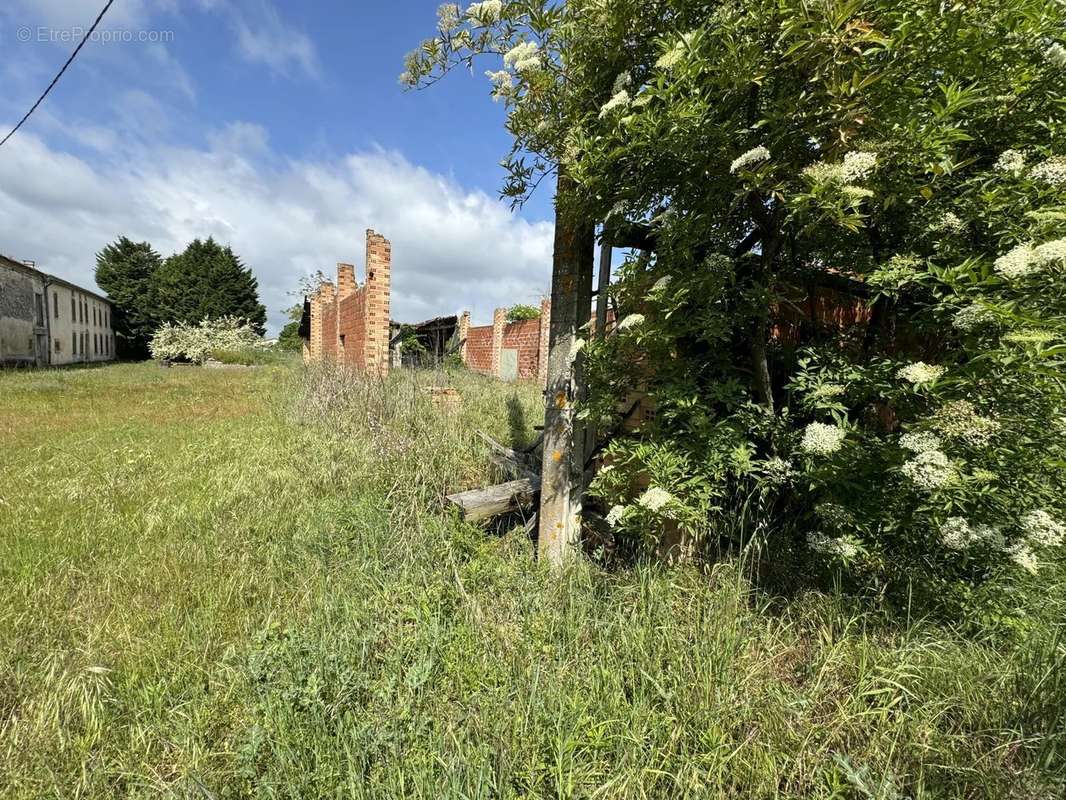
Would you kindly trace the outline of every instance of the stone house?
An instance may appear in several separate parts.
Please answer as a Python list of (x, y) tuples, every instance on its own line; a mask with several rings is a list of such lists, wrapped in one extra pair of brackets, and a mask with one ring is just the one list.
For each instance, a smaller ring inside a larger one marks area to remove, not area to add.
[(115, 340), (112, 325), (113, 306), (106, 297), (54, 276), (41, 272), (34, 267), (0, 255), (0, 365), (50, 366), (109, 361), (115, 359)]

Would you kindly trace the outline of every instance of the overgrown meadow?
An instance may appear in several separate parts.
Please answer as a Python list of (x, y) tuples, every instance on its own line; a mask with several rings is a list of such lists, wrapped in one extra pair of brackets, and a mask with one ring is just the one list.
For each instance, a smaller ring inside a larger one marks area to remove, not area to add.
[[(290, 364), (251, 369), (162, 368), (145, 363), (73, 371), (0, 374), (0, 795), (7, 797), (580, 797), (1059, 798), (1066, 789), (1064, 581), (1047, 579), (1044, 597), (1017, 597), (1031, 624), (1007, 631), (972, 620), (947, 621), (879, 615), (874, 605), (852, 603), (825, 578), (797, 576), (787, 597), (748, 578), (757, 572), (745, 557), (703, 568), (585, 561), (555, 576), (537, 564), (519, 521), (487, 531), (465, 525), (442, 511), (442, 495), (492, 479), (477, 427), (506, 442), (529, 442), (541, 399), (534, 386), (506, 386), (465, 373), (402, 372), (384, 384)], [(459, 389), (464, 403), (457, 413), (435, 408), (424, 388), (445, 383)]]

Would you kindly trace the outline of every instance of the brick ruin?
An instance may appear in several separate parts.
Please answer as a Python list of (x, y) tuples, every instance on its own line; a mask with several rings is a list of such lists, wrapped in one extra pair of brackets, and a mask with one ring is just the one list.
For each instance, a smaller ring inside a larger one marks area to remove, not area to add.
[(366, 231), (365, 282), (361, 287), (356, 280), (354, 265), (342, 263), (337, 264), (337, 283), (326, 281), (308, 298), (305, 308), (307, 339), (304, 346), (304, 361), (330, 361), (346, 365), (371, 375), (386, 376), (389, 370), (391, 257), (391, 244), (387, 239), (371, 230)]
[(461, 344), (461, 359), (468, 368), (481, 374), (508, 380), (536, 380), (545, 385), (547, 378), (548, 338), (550, 319), (550, 300), (544, 299), (541, 303), (541, 312), (539, 318), (510, 322), (506, 321), (506, 308), (495, 309), (492, 325), (470, 327), (470, 312), (464, 312), (459, 322), (458, 340)]

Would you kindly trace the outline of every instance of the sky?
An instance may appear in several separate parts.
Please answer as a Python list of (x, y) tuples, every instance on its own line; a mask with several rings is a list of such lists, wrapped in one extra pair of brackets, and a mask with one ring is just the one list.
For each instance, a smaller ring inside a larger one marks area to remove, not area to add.
[[(425, 91), (405, 92), (398, 82), (404, 54), (434, 32), (437, 0), (399, 0), (387, 4), (348, 0), (116, 0), (104, 23), (42, 105), (0, 152), (0, 252), (92, 289), (96, 252), (120, 236), (151, 243), (164, 257), (181, 250), (191, 239), (211, 237), (232, 247), (257, 277), (273, 334), (283, 325), (301, 277), (319, 270), (334, 276), (336, 262), (355, 262), (360, 280), (366, 228), (373, 228), (393, 242), (392, 318), (406, 323), (471, 309), (475, 323), (490, 322), (494, 307), (536, 302), (549, 289), (552, 235), (551, 191), (547, 181), (517, 214), (497, 195), (505, 174), (499, 164), (510, 148), (502, 107), (492, 102), (483, 70), (458, 72)], [(39, 96), (100, 11), (106, 0), (4, 0), (0, 20), (0, 136), (6, 134)]]

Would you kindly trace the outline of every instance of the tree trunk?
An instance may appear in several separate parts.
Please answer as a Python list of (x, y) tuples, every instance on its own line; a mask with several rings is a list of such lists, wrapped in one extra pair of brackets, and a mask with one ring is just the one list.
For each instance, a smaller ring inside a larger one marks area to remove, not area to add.
[(563, 201), (571, 183), (561, 168), (557, 188), (547, 383), (546, 391), (543, 459), (538, 548), (540, 557), (553, 565), (561, 565), (573, 553), (580, 538), (580, 522), (585, 450), (581, 426), (575, 418), (574, 404), (583, 398), (580, 355), (574, 360), (572, 349), (580, 327), (590, 320), (594, 253), (594, 227), (590, 222), (573, 218), (566, 210)]

